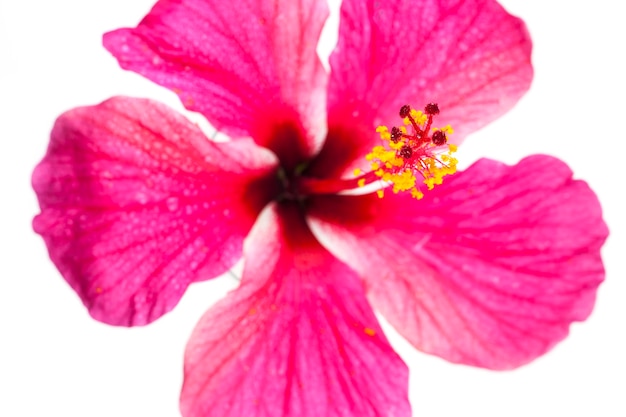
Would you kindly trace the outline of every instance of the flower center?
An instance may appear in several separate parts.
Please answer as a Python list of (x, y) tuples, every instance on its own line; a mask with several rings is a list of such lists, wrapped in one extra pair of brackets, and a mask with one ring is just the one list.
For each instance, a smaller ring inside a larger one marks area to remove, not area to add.
[(443, 177), (456, 172), (457, 160), (452, 155), (457, 149), (456, 145), (448, 143), (448, 136), (454, 132), (449, 125), (442, 128), (432, 128), (433, 118), (440, 113), (438, 104), (432, 103), (425, 106), (424, 111), (417, 111), (408, 105), (403, 105), (398, 113), (404, 122), (404, 126), (395, 126), (390, 129), (386, 126), (380, 126), (376, 129), (382, 140), (382, 144), (374, 147), (365, 157), (371, 170), (365, 173), (360, 169), (353, 170), (355, 178), (349, 179), (332, 180), (301, 177), (297, 184), (297, 193), (306, 195), (315, 194), (332, 194), (364, 187), (373, 183), (372, 191), (376, 191), (379, 197), (384, 197), (384, 188), (391, 187), (394, 193), (409, 192), (415, 199), (421, 199), (424, 195), (420, 184), (424, 184), (428, 190), (432, 190), (434, 186), (442, 183)]

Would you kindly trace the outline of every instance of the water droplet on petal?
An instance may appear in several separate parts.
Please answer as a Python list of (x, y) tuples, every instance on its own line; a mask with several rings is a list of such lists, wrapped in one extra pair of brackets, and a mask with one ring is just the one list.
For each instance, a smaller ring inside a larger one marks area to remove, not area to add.
[(137, 200), (139, 204), (144, 205), (146, 204), (148, 200), (147, 196), (143, 193), (138, 193), (136, 196)]
[(179, 201), (178, 198), (174, 197), (171, 197), (166, 200), (166, 203), (167, 207), (170, 211), (174, 211), (177, 210), (179, 205)]

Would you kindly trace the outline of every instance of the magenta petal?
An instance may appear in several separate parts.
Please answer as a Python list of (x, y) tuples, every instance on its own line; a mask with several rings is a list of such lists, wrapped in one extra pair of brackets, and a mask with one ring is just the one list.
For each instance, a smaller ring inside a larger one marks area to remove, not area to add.
[(173, 308), (191, 282), (217, 276), (231, 267), (241, 255), (243, 241), (259, 212), (270, 197), (265, 183), (276, 162), (271, 154), (248, 142), (215, 144), (209, 141), (196, 126), (163, 105), (147, 100), (116, 97), (96, 106), (77, 108), (62, 115), (55, 124), (47, 153), (33, 174), (33, 183), (42, 211), (33, 221), (34, 229), (45, 238), (51, 258), (67, 281), (80, 296), (94, 318), (115, 325), (141, 325), (151, 322)]
[(313, 207), (310, 222), (316, 235), (331, 251), (357, 271), (365, 280), (371, 300), (397, 330), (419, 349), (455, 362), (496, 369), (512, 368), (528, 362), (547, 351), (566, 336), (571, 322), (586, 319), (593, 307), (597, 288), (604, 278), (600, 248), (608, 234), (597, 198), (584, 182), (573, 180), (571, 170), (559, 160), (546, 156), (532, 156), (511, 167), (491, 160), (483, 159), (465, 171), (446, 178), (444, 184), (427, 193), (423, 200), (417, 201), (406, 195), (388, 195), (380, 201), (376, 196), (326, 198)]
[(320, 165), (325, 166), (341, 158), (337, 169), (349, 168), (352, 161), (359, 159), (375, 145), (379, 145), (379, 136), (373, 132), (378, 125), (392, 125), (401, 123), (398, 113), (401, 106), (409, 104), (419, 109), (431, 102), (439, 103), (442, 114), (435, 119), (436, 127), (451, 124), (455, 131), (451, 139), (455, 143), (460, 143), (464, 137), (508, 111), (529, 88), (533, 73), (530, 59), (531, 42), (523, 22), (507, 13), (495, 0), (428, 0), (418, 1), (343, 0), (342, 4), (339, 43), (331, 58), (331, 74), (328, 94), (329, 136)]
[(294, 208), (273, 206), (263, 213), (246, 241), (244, 252), (246, 261), (241, 286), (205, 314), (194, 331), (187, 347), (185, 358), (185, 379), (181, 397), (181, 409), (183, 417), (377, 417), (384, 416), (409, 417), (411, 413), (407, 398), (408, 370), (389, 345), (366, 299), (358, 277), (317, 243)]
[(219, 130), (234, 137), (252, 136), (260, 145), (276, 150), (278, 144), (271, 142), (282, 135), (282, 141), (291, 141), (290, 152), (298, 150), (310, 156), (320, 144), (325, 134), (325, 104), (327, 76), (316, 53), (319, 34), (328, 13), (326, 2), (316, 0), (280, 0), (274, 1), (254, 0), (234, 3), (220, 0), (160, 0), (136, 28), (116, 30), (105, 35), (103, 44), (119, 61), (122, 67), (139, 73), (177, 93), (187, 108), (202, 113)]

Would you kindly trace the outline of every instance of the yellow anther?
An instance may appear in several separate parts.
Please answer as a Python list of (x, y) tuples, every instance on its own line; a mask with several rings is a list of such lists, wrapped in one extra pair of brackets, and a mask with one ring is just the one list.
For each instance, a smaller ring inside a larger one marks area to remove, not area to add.
[(415, 186), (416, 179), (411, 170), (408, 169), (399, 174), (393, 174), (390, 176), (390, 180), (393, 184), (393, 192), (397, 193), (400, 191), (407, 191)]
[(413, 188), (411, 191), (411, 196), (419, 200), (420, 198), (421, 200), (424, 196), (425, 195), (416, 188)]
[(385, 126), (378, 126), (376, 130), (376, 132), (380, 134), (382, 140), (389, 140), (391, 136), (389, 132), (388, 133), (388, 128)]
[(362, 173), (361, 169), (357, 168), (355, 168), (353, 172), (354, 176), (358, 176)]
[(404, 164), (404, 160), (401, 158), (399, 158), (395, 157), (391, 162), (392, 165), (398, 167), (402, 167)]
[[(426, 123), (428, 118), (428, 116), (422, 112), (414, 109), (411, 109), (409, 114), (418, 125), (422, 125)], [(410, 117), (406, 117), (403, 119), (403, 123), (408, 126), (409, 125), (411, 125)]]
[(365, 179), (364, 178), (360, 178), (362, 179), (359, 179), (357, 183), (359, 187), (364, 187), (365, 183)]
[(454, 132), (454, 131), (450, 125), (448, 125), (441, 129), (444, 133), (450, 134), (453, 134)]
[(383, 198), (384, 196), (384, 192), (381, 188), (380, 190), (377, 190), (377, 195), (379, 198)]
[(364, 333), (369, 336), (374, 336), (376, 333), (375, 329), (367, 328), (368, 327), (364, 328)]
[(410, 113), (414, 120), (420, 125), (422, 125), (426, 123), (428, 118), (426, 114), (425, 115), (422, 111), (418, 111), (414, 109), (411, 109)]

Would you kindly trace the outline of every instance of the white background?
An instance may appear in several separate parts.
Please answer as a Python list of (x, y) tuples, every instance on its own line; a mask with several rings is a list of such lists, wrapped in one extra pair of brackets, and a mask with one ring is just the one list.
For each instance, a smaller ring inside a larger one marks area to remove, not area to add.
[[(30, 172), (46, 151), (49, 131), (56, 116), (74, 106), (97, 103), (114, 94), (149, 96), (181, 108), (173, 94), (117, 66), (116, 62), (101, 46), (101, 33), (123, 26), (134, 26), (151, 6), (153, 0), (73, 0), (35, 1), (0, 0), (0, 416), (128, 417), (149, 416), (178, 416), (178, 395), (182, 379), (182, 353), (189, 334), (201, 314), (236, 283), (227, 277), (193, 286), (173, 312), (147, 328), (113, 328), (92, 320), (48, 259), (42, 240), (32, 232), (30, 223), (38, 208), (30, 183)], [(516, 371), (501, 373), (454, 365), (416, 351), (389, 330), (391, 341), (411, 368), (410, 394), (415, 416), (539, 416), (626, 416), (626, 311), (624, 194), (625, 80), (626, 12), (619, 1), (505, 0), (505, 6), (526, 21), (535, 43), (534, 58), (536, 77), (531, 91), (510, 114), (471, 137), (458, 153), (464, 167), (483, 155), (513, 163), (532, 153), (556, 154), (572, 167), (578, 178), (586, 179), (599, 195), (612, 233), (603, 251), (608, 278), (600, 288), (596, 308), (588, 322), (573, 325), (570, 337), (545, 356)], [(337, 15), (330, 19), (322, 48), (327, 55), (334, 43)]]

